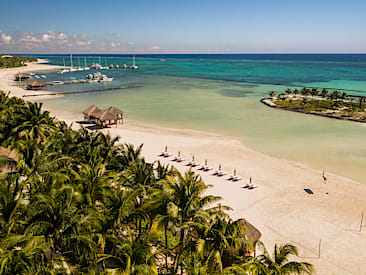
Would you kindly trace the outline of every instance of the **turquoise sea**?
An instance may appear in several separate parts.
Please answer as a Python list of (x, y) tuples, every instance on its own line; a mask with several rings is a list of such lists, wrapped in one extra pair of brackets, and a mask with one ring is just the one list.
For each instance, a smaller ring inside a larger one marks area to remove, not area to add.
[[(62, 91), (82, 90), (107, 86), (120, 86), (132, 84), (144, 85), (139, 88), (90, 93), (67, 95), (61, 98), (44, 101), (46, 106), (78, 113), (92, 104), (102, 107), (113, 105), (124, 110), (128, 118), (168, 127), (196, 129), (226, 134), (237, 137), (246, 145), (258, 151), (280, 158), (299, 161), (313, 168), (342, 175), (366, 184), (366, 126), (358, 123), (341, 121), (272, 109), (261, 104), (259, 100), (271, 91), (283, 91), (288, 87), (313, 87), (337, 89), (356, 95), (366, 95), (366, 55), (299, 55), (137, 55), (136, 60), (139, 70), (110, 69), (101, 71), (115, 80), (107, 84), (96, 83), (49, 86), (49, 90)], [(101, 55), (102, 65), (132, 64), (132, 55)], [(48, 81), (85, 77), (88, 72), (81, 72), (59, 74), (52, 72), (46, 74)], [(99, 61), (99, 55), (73, 55), (73, 64), (78, 66), (79, 60), (83, 67), (85, 56), (88, 64)], [(62, 65), (64, 58), (66, 65), (70, 65), (70, 57), (61, 55), (43, 56), (36, 57), (49, 59), (50, 64)]]

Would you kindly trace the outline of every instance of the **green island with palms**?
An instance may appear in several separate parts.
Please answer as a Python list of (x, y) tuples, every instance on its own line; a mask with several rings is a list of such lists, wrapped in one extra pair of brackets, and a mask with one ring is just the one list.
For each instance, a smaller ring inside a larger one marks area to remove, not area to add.
[(195, 274), (312, 274), (314, 269), (310, 263), (295, 261), (298, 254), (296, 247), (290, 244), (276, 245), (271, 254), (260, 244), (260, 254), (256, 256), (247, 252), (253, 251), (253, 244), (238, 220), (232, 220), (226, 212), (229, 208), (218, 203), (221, 197), (209, 195), (205, 192), (210, 186), (205, 184), (197, 174), (189, 169), (184, 175), (172, 167), (162, 165), (158, 162), (148, 163), (141, 154), (142, 146), (136, 147), (127, 144), (119, 145), (118, 139), (99, 132), (91, 132), (84, 128), (74, 130), (64, 122), (55, 120), (48, 112), (42, 110), (42, 104), (27, 102), (0, 92), (0, 148), (2, 153), (0, 159), (0, 274)]
[(20, 56), (0, 54), (0, 69), (4, 68), (8, 68), (21, 67), (26, 66), (26, 63), (29, 62), (36, 62), (37, 60), (36, 58)]
[(344, 92), (334, 91), (330, 92), (326, 89), (319, 90), (315, 88), (304, 88), (300, 90), (296, 89), (288, 89), (284, 92), (277, 94), (273, 91), (269, 92), (269, 98), (265, 98), (260, 101), (271, 107), (281, 108), (287, 110), (296, 111), (311, 114), (319, 115), (334, 118), (362, 122), (366, 122), (366, 96), (350, 95)]

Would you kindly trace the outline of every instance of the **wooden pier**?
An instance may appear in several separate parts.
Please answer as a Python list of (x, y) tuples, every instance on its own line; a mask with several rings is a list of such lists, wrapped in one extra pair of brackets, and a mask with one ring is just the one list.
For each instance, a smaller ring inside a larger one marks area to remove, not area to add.
[(144, 87), (141, 85), (127, 85), (129, 86), (110, 87), (101, 88), (97, 89), (93, 89), (76, 91), (72, 91), (56, 92), (52, 92), (46, 93), (48, 92), (37, 94), (23, 95), (23, 97), (45, 96), (52, 95), (56, 95), (73, 94), (82, 93), (99, 92), (111, 90), (124, 89), (133, 88), (137, 88)]

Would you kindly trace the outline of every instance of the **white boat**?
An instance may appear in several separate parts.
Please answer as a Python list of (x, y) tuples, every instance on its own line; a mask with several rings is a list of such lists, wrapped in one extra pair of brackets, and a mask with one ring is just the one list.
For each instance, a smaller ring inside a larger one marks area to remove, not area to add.
[(46, 75), (41, 75), (42, 78), (46, 78)]
[(113, 78), (111, 78), (105, 75), (100, 73), (101, 72), (98, 72), (93, 74), (89, 74), (88, 73), (87, 78), (89, 81), (90, 82), (109, 82), (113, 81)]
[(52, 81), (51, 83), (54, 85), (60, 85), (65, 83), (62, 81)]
[(118, 68), (121, 67), (117, 64), (116, 66), (115, 64), (115, 68)]
[(37, 75), (34, 75), (35, 78), (39, 79), (41, 78)]
[(135, 55), (133, 55), (133, 65), (130, 66), (130, 69), (138, 69), (138, 67), (135, 63)]

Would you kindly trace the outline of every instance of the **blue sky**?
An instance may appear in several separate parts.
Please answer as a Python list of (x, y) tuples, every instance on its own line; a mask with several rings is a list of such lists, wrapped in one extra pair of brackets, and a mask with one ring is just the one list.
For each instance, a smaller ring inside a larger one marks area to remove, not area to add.
[(37, 53), (66, 53), (71, 51), (77, 53), (141, 53), (145, 52), (162, 53), (292, 53), (324, 52), (339, 53), (366, 52), (366, 21), (364, 13), (366, 9), (366, 1), (356, 0), (291, 0), (201, 0), (171, 0), (75, 1), (45, 1), (5, 1), (1, 4), (0, 17), (0, 52)]

